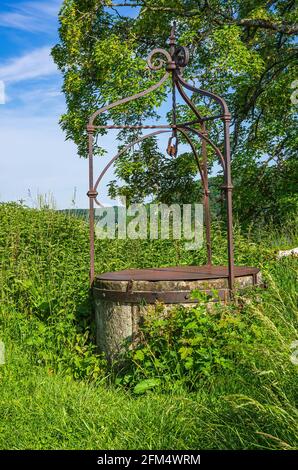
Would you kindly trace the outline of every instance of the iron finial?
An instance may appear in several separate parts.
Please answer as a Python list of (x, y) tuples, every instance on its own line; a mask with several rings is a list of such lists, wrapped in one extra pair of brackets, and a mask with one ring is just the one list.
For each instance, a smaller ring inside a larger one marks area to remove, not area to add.
[(170, 35), (169, 39), (170, 49), (170, 53), (172, 57), (175, 51), (176, 39), (176, 21), (173, 21)]

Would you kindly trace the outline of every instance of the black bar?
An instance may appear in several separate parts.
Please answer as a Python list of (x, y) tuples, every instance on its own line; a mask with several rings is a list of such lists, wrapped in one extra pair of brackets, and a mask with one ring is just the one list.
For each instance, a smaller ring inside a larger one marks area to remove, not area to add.
[(0, 464), (1, 468), (9, 468), (13, 464), (24, 466), (29, 463), (31, 468), (43, 468), (43, 465), (49, 466), (59, 464), (59, 469), (63, 463), (68, 466), (74, 464), (77, 469), (79, 465), (82, 468), (107, 468), (111, 465), (120, 468), (140, 468), (140, 465), (150, 465), (167, 467), (171, 465), (182, 465), (208, 468), (212, 465), (218, 464), (222, 469), (224, 465), (251, 465), (262, 464), (266, 469), (271, 462), (276, 465), (294, 465), (297, 461), (298, 454), (297, 451), (283, 451), (251, 450), (245, 451), (213, 450), (215, 451), (201, 450), (186, 451), (180, 450), (144, 450), (129, 450), (69, 451), (28, 451), (0, 451)]

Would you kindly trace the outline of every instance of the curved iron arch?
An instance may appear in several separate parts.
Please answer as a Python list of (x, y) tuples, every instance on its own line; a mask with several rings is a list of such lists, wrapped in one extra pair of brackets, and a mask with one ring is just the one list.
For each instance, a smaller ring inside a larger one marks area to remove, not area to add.
[(221, 107), (224, 116), (230, 116), (229, 110), (227, 104), (225, 100), (219, 96), (213, 93), (203, 89), (197, 88), (190, 84), (184, 80), (183, 79), (180, 74), (177, 74), (177, 78), (179, 83), (181, 84), (187, 89), (203, 96), (206, 96), (212, 99), (218, 103)]
[[(210, 224), (209, 205), (209, 200), (208, 179), (207, 175), (203, 172), (196, 149), (186, 130), (181, 128), (177, 128), (177, 131), (181, 133), (185, 138), (191, 148), (197, 164), (201, 180), (203, 187), (204, 198), (205, 216), (207, 220), (207, 224), (208, 228)], [(97, 196), (98, 192), (97, 192), (99, 184), (102, 179), (108, 170), (114, 162), (124, 154), (128, 150), (135, 145), (146, 139), (159, 134), (164, 133), (171, 132), (171, 128), (166, 130), (155, 131), (142, 137), (137, 139), (131, 143), (127, 145), (116, 154), (107, 164), (101, 172), (96, 181), (93, 188), (96, 193), (94, 201), (98, 206), (105, 207), (98, 201)], [(208, 264), (211, 264), (212, 255), (211, 248), (211, 243), (210, 234), (211, 233), (207, 232), (207, 252)], [(193, 129), (187, 128), (186, 129), (194, 132), (200, 134)]]
[[(199, 131), (198, 130), (188, 126), (183, 126), (183, 128), (189, 131), (194, 133), (211, 146), (214, 150), (217, 155), (221, 161), (222, 166), (225, 173), (226, 163), (224, 157), (218, 147), (203, 133)], [(179, 129), (179, 127), (176, 128)]]
[[(115, 161), (129, 150), (130, 148), (146, 139), (154, 136), (163, 133), (171, 132), (171, 128), (167, 130), (162, 130), (151, 132), (151, 133), (141, 137), (128, 144), (122, 149), (113, 157), (111, 158), (98, 177), (94, 185), (94, 190), (97, 191), (98, 187), (99, 184), (103, 177), (107, 171)], [(98, 203), (97, 198), (94, 199), (97, 204), (102, 206), (102, 204)]]
[[(99, 184), (108, 170), (116, 160), (126, 153), (130, 148), (146, 139), (160, 134), (165, 133), (171, 132), (171, 128), (167, 130), (161, 130), (152, 132), (141, 137), (128, 144), (123, 148), (113, 157), (109, 161), (103, 169), (94, 184), (93, 189), (97, 192)], [(191, 148), (195, 158), (199, 171), (204, 191), (205, 192), (207, 191), (206, 180), (202, 170), (198, 155), (193, 143), (189, 137), (188, 133), (184, 130), (180, 128), (177, 128), (177, 131), (183, 134)], [(94, 199), (95, 203), (103, 208), (103, 205), (98, 201), (96, 196)]]
[[(172, 131), (173, 135), (179, 132), (183, 135), (191, 147), (197, 163), (204, 188), (205, 206), (209, 208), (209, 198), (207, 164), (206, 142), (210, 145), (216, 153), (223, 165), (225, 183), (223, 187), (226, 193), (227, 209), (228, 266), (229, 270), (229, 289), (233, 290), (234, 278), (234, 265), (232, 219), (232, 186), (231, 177), (229, 127), (231, 118), (228, 107), (224, 99), (214, 93), (192, 86), (181, 77), (181, 69), (187, 65), (189, 58), (188, 50), (182, 46), (176, 47), (173, 27), (170, 38), (170, 52), (163, 49), (154, 49), (149, 55), (147, 61), (149, 68), (153, 70), (160, 70), (165, 64), (166, 72), (162, 78), (148, 89), (105, 106), (96, 111), (90, 116), (87, 127), (88, 141), (89, 171), (89, 190), (87, 194), (89, 198), (90, 248), (90, 280), (92, 285), (94, 278), (94, 202), (99, 203), (96, 199), (98, 184), (111, 164), (133, 145), (151, 136)], [(94, 121), (98, 115), (110, 109), (140, 98), (161, 87), (168, 79), (172, 75), (173, 93), (176, 87), (182, 98), (194, 112), (197, 119), (191, 122), (186, 122), (178, 124), (175, 122), (171, 125), (133, 126), (94, 125)], [(111, 159), (97, 179), (95, 185), (93, 181), (93, 143), (95, 130), (100, 128), (106, 129), (117, 128), (143, 129), (148, 128), (159, 129), (135, 141), (124, 148)], [(215, 116), (201, 116), (195, 105), (187, 96), (183, 88), (210, 98), (217, 102), (220, 106), (223, 114)], [(224, 155), (219, 149), (206, 135), (205, 126), (206, 121), (218, 119), (222, 120), (224, 124)], [(204, 171), (202, 171), (196, 150), (189, 136), (190, 131), (199, 136), (202, 142), (202, 148), (204, 164)], [(208, 209), (209, 243), (207, 239), (208, 262), (211, 262), (210, 222)], [(156, 64), (151, 60), (156, 54), (163, 55), (166, 60), (158, 58)], [(201, 127), (201, 132), (191, 126), (197, 124)], [(206, 222), (206, 236), (208, 231)]]
[[(108, 110), (121, 105), (140, 98), (143, 97), (159, 88), (166, 82), (170, 75), (169, 72), (166, 72), (159, 82), (158, 82), (147, 89), (134, 95), (124, 98), (112, 103), (105, 106), (101, 108), (95, 112), (90, 116), (87, 128), (87, 130), (91, 130), (97, 127), (97, 126), (94, 126), (94, 121), (98, 115)], [(100, 127), (107, 127), (105, 126), (98, 126)]]

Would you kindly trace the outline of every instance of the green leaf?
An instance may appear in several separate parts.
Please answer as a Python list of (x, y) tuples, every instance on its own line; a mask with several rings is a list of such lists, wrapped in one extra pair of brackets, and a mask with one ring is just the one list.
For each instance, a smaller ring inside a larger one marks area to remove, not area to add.
[(134, 356), (133, 356), (135, 360), (142, 362), (143, 361), (145, 356), (144, 355), (143, 351), (141, 350), (137, 350), (134, 354)]
[(158, 379), (147, 379), (140, 382), (135, 386), (133, 391), (134, 391), (135, 394), (143, 394), (149, 390), (159, 386), (160, 384), (160, 380)]

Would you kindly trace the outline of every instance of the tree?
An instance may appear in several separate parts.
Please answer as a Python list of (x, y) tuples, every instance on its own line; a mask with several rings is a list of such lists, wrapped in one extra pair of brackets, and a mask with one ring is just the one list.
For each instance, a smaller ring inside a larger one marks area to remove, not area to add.
[[(187, 78), (199, 81), (201, 86), (225, 97), (232, 114), (232, 145), (234, 192), (234, 208), (240, 220), (247, 222), (272, 218), (282, 220), (286, 212), (297, 210), (297, 196), (295, 182), (297, 171), (295, 124), (297, 106), (291, 102), (292, 84), (297, 77), (297, 59), (296, 36), (298, 29), (295, 20), (297, 13), (294, 0), (265, 1), (261, 0), (150, 0), (131, 2), (87, 0), (64, 0), (60, 15), (60, 43), (53, 48), (53, 56), (64, 77), (63, 90), (66, 96), (67, 112), (60, 118), (67, 137), (77, 143), (80, 156), (86, 156), (86, 125), (88, 116), (98, 108), (117, 99), (142, 91), (157, 81), (160, 75), (146, 69), (146, 56), (154, 46), (165, 47), (173, 18), (177, 21), (179, 43), (190, 48), (191, 60), (187, 70)], [(155, 141), (151, 140), (125, 156), (117, 165), (117, 174), (125, 184), (121, 187), (114, 181), (110, 187), (112, 193), (129, 194), (134, 201), (149, 195), (165, 202), (170, 202), (185, 191), (197, 197), (199, 185), (188, 154), (182, 154), (176, 162), (160, 155)], [(112, 118), (116, 124), (139, 124), (158, 115), (156, 109), (165, 99), (170, 83), (158, 91), (100, 117), (100, 123), (105, 124)], [(216, 126), (210, 130), (212, 137), (220, 142), (223, 137)], [(121, 132), (119, 138), (122, 144), (133, 137), (130, 132)], [(185, 107), (179, 106), (180, 117), (187, 114)], [(102, 156), (103, 150), (98, 145), (97, 152)], [(156, 167), (160, 173), (156, 184)], [(197, 103), (204, 107), (207, 103)]]

